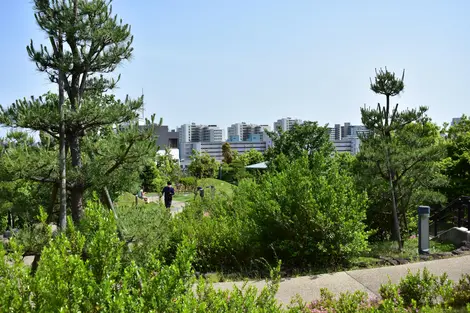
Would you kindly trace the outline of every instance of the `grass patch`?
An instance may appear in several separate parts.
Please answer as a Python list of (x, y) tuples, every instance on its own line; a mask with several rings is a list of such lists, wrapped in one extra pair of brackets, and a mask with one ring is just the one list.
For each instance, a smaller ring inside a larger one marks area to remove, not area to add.
[(186, 192), (182, 193), (176, 193), (173, 198), (174, 201), (187, 202), (194, 200), (194, 193), (191, 193)]
[(233, 194), (233, 191), (235, 187), (234, 185), (224, 181), (218, 179), (210, 178), (204, 178), (198, 180), (198, 186), (205, 188), (210, 186), (214, 186), (216, 190), (217, 193), (222, 193), (230, 196), (231, 195)]
[[(227, 182), (218, 179), (210, 178), (205, 178), (197, 180), (197, 186), (203, 187), (205, 191), (205, 196), (208, 197), (211, 195), (211, 189), (207, 187), (214, 186), (215, 188), (216, 194), (222, 194), (230, 196), (233, 194), (233, 190), (236, 186)], [(187, 191), (183, 192), (176, 192), (173, 198), (174, 201), (184, 202), (188, 202), (194, 200), (195, 194), (195, 189), (192, 193)], [(145, 196), (152, 197), (157, 196), (161, 196), (161, 193), (155, 192), (148, 192)], [(129, 195), (123, 198), (125, 202), (130, 202)], [(133, 201), (135, 202), (135, 198)]]
[[(409, 239), (404, 242), (404, 246), (402, 252), (398, 251), (397, 244), (396, 242), (386, 241), (388, 242), (381, 242), (373, 243), (370, 245), (371, 251), (365, 256), (370, 257), (377, 258), (378, 256), (408, 259), (412, 261), (419, 259), (418, 246), (418, 238), (412, 238), (414, 239)], [(435, 253), (450, 252), (456, 248), (451, 244), (446, 244), (433, 240), (430, 243), (430, 253)]]
[[(409, 239), (404, 242), (404, 246), (402, 252), (398, 251), (397, 243), (395, 241), (375, 242), (370, 244), (370, 251), (364, 255), (351, 260), (352, 269), (355, 269), (359, 267), (373, 268), (383, 265), (383, 261), (380, 257), (384, 258), (403, 259), (407, 260), (410, 262), (415, 262), (420, 261), (420, 256), (418, 250), (418, 238), (412, 238), (414, 239)], [(455, 249), (454, 245), (443, 243), (434, 240), (430, 240), (430, 253), (432, 254), (437, 253), (450, 252)]]

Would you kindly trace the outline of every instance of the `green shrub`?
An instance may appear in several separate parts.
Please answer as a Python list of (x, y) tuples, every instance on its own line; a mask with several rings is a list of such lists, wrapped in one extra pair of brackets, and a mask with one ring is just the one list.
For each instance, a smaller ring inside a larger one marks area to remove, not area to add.
[(119, 206), (117, 209), (118, 219), (118, 224), (125, 240), (128, 241), (132, 251), (132, 259), (140, 265), (144, 264), (149, 255), (164, 255), (168, 248), (171, 233), (170, 220), (171, 216), (169, 211), (163, 207), (162, 203), (153, 203), (151, 204), (143, 204), (136, 207), (132, 205)]
[(337, 299), (331, 292), (326, 289), (321, 289), (321, 299), (317, 301), (314, 301), (307, 306), (310, 312), (327, 312), (346, 313), (367, 312), (377, 307), (378, 307), (378, 299), (374, 298), (369, 298), (368, 294), (361, 291), (357, 291), (353, 293), (341, 293)]
[(440, 303), (445, 306), (453, 297), (452, 281), (449, 280), (446, 274), (444, 274), (439, 277), (432, 274), (425, 268), (421, 273), (419, 269), (414, 275), (410, 270), (405, 277), (401, 279), (399, 284), (397, 285), (389, 283), (385, 284), (380, 287), (380, 295), (384, 300), (388, 300), (397, 306), (421, 308), (428, 307), (432, 307)]
[(184, 190), (189, 191), (194, 191), (197, 187), (197, 181), (196, 177), (190, 176), (186, 177), (182, 177), (179, 179), (179, 183), (183, 186)]
[(318, 268), (343, 265), (349, 259), (359, 255), (368, 249), (366, 227), (364, 223), (367, 200), (366, 195), (355, 192), (354, 183), (351, 177), (339, 171), (339, 164), (333, 159), (324, 158), (320, 153), (310, 157), (306, 155), (293, 161), (281, 157), (276, 161), (278, 168), (282, 170), (266, 174), (261, 184), (247, 184), (241, 183), (238, 188), (240, 194), (244, 193), (253, 219), (260, 229), (259, 241), (261, 246), (265, 248), (263, 255), (269, 260), (276, 256), (283, 260), (284, 264), (293, 267), (305, 266)]
[[(12, 253), (7, 255), (4, 249), (0, 245), (0, 312), (191, 312), (287, 312), (278, 303), (275, 298), (279, 282), (279, 266), (271, 271), (273, 280), (260, 292), (253, 287), (223, 291), (217, 290), (200, 279), (196, 293), (193, 292), (194, 279), (192, 264), (194, 253), (194, 244), (184, 238), (178, 247), (171, 263), (166, 264), (156, 255), (150, 254), (143, 267), (133, 262), (124, 262), (126, 255), (125, 243), (118, 239), (115, 216), (102, 208), (95, 202), (87, 207), (84, 222), (75, 228), (70, 219), (67, 230), (50, 240), (41, 252), (42, 256), (35, 275), (31, 275), (30, 268), (22, 263), (22, 248), (13, 238), (11, 242)], [(304, 306), (300, 303), (288, 310), (293, 313), (304, 311)]]
[(28, 225), (20, 229), (18, 233), (14, 235), (17, 244), (21, 246), (24, 254), (29, 255), (36, 255), (40, 253), (50, 240), (52, 236), (52, 231), (50, 226), (46, 224), (47, 218), (46, 214), (42, 208), (39, 209), (39, 214), (36, 219), (40, 222), (36, 224)]
[(305, 156), (291, 162), (280, 160), (277, 164), (285, 167), (281, 172), (275, 171), (265, 174), (259, 183), (250, 179), (241, 180), (231, 196), (201, 199), (187, 205), (182, 213), (177, 215), (174, 222), (172, 238), (173, 245), (186, 236), (192, 238), (197, 242), (196, 267), (198, 271), (212, 271), (217, 270), (240, 271), (261, 270), (264, 266), (258, 260), (264, 260), (273, 265), (280, 259), (289, 268), (322, 268), (334, 266), (341, 267), (348, 259), (361, 255), (368, 247), (364, 221), (367, 197), (354, 191), (352, 179), (339, 171), (337, 162), (318, 156), (312, 169), (312, 158)]
[(470, 304), (470, 274), (466, 274), (461, 277), (461, 278), (457, 284), (455, 285), (452, 296), (452, 299), (449, 301), (452, 306), (463, 306), (467, 304)]
[(254, 264), (257, 265), (255, 260), (259, 255), (256, 254), (258, 245), (254, 236), (256, 233), (256, 226), (252, 220), (248, 219), (247, 214), (244, 207), (238, 205), (238, 203), (221, 195), (214, 198), (207, 197), (203, 200), (197, 199), (193, 202), (187, 204), (183, 212), (175, 216), (172, 222), (173, 224), (172, 241), (174, 246), (186, 237), (195, 239), (196, 245), (196, 253), (194, 265), (197, 271), (207, 272), (216, 270), (225, 272), (230, 271), (245, 271)]

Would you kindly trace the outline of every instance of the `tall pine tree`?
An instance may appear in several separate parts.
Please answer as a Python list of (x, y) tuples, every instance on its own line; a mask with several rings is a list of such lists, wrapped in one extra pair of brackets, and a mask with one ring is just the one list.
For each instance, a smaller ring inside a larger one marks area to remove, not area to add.
[[(67, 186), (70, 196), (72, 219), (79, 222), (84, 212), (84, 198), (86, 189), (101, 179), (91, 179), (90, 172), (92, 168), (105, 177), (129, 162), (138, 164), (140, 159), (154, 152), (155, 148), (151, 136), (152, 130), (140, 131), (136, 124), (138, 113), (143, 104), (143, 99), (119, 101), (114, 96), (104, 93), (115, 88), (118, 80), (103, 76), (113, 72), (120, 63), (130, 58), (133, 50), (131, 45), (133, 40), (129, 26), (112, 14), (111, 0), (34, 0), (35, 17), (38, 25), (48, 35), (50, 47), (44, 45), (36, 46), (31, 42), (27, 49), (30, 58), (36, 64), (39, 71), (47, 74), (51, 82), (59, 84), (59, 97), (50, 94), (44, 97), (19, 100), (8, 108), (1, 108), (1, 122), (7, 126), (26, 128), (44, 132), (59, 140), (63, 122), (64, 146), (70, 166), (68, 173)], [(42, 181), (59, 182), (57, 177), (41, 177)], [(119, 127), (113, 131), (112, 126), (131, 123), (126, 129)], [(96, 164), (100, 164), (105, 167), (96, 169)], [(98, 146), (97, 143), (104, 144), (106, 148)], [(117, 149), (109, 145), (118, 144)], [(65, 95), (61, 94), (62, 84)]]
[(394, 164), (392, 149), (392, 137), (394, 133), (402, 129), (407, 125), (413, 122), (421, 121), (425, 116), (427, 109), (426, 107), (421, 107), (417, 109), (398, 111), (398, 104), (391, 108), (391, 97), (399, 95), (404, 89), (404, 70), (401, 78), (386, 69), (377, 70), (375, 80), (370, 82), (370, 88), (374, 93), (384, 95), (386, 101), (385, 105), (378, 104), (376, 109), (368, 108), (361, 108), (361, 118), (363, 125), (371, 132), (364, 140), (374, 141), (375, 146), (382, 151), (385, 162), (386, 173), (384, 176), (388, 183), (392, 202), (392, 209), (393, 227), (392, 235), (397, 242), (400, 250), (402, 249), (403, 245), (398, 214), (396, 194), (397, 194), (396, 187), (397, 189), (396, 181), (397, 169), (393, 166)]

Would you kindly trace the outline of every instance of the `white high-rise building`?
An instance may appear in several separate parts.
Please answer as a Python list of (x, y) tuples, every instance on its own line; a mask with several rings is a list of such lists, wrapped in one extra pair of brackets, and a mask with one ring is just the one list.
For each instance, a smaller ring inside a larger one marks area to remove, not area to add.
[(202, 127), (201, 133), (202, 137), (200, 141), (203, 142), (222, 142), (223, 140), (223, 136), (222, 129), (221, 129), (216, 125), (209, 125)]
[(267, 134), (265, 134), (266, 130), (271, 131), (269, 125), (263, 124), (262, 125), (256, 124), (248, 124), (244, 122), (238, 123), (233, 124), (227, 128), (228, 141), (234, 142), (239, 141), (257, 141), (257, 140), (265, 142), (267, 139)]
[(288, 118), (283, 118), (278, 120), (273, 124), (274, 130), (278, 130), (279, 128), (283, 131), (287, 131), (291, 129), (294, 124), (302, 124), (302, 120), (298, 119), (294, 119), (290, 117), (286, 117)]
[(211, 141), (218, 142), (223, 142), (223, 130), (216, 125), (198, 125), (194, 123), (189, 124), (184, 124), (180, 126), (177, 130), (179, 135), (179, 143), (194, 142), (207, 142)]

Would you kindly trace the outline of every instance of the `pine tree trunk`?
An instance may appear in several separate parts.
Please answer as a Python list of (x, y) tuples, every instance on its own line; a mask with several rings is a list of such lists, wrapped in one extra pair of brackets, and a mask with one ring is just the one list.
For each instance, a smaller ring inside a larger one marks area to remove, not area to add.
[[(65, 130), (64, 111), (63, 107), (65, 99), (64, 90), (64, 78), (61, 70), (59, 70), (58, 80), (59, 90), (59, 110), (60, 118), (59, 141), (59, 157), (60, 191), (60, 199), (59, 220), (58, 225), (61, 230), (65, 230), (67, 221), (66, 217), (67, 209), (67, 197), (66, 174), (66, 159), (65, 136)], [(59, 33), (59, 44), (58, 42), (59, 55), (62, 56), (63, 54), (63, 48), (62, 35), (63, 34)]]
[(398, 215), (397, 204), (396, 200), (395, 187), (393, 183), (393, 170), (391, 164), (391, 159), (390, 146), (392, 141), (390, 128), (389, 127), (392, 122), (389, 118), (390, 118), (390, 95), (386, 93), (386, 108), (384, 113), (385, 125), (385, 131), (384, 135), (386, 143), (385, 149), (387, 166), (389, 177), (389, 185), (391, 194), (392, 202), (392, 216), (393, 220), (392, 231), (392, 238), (397, 241), (399, 250), (402, 251), (402, 244), (400, 231), (400, 227)]
[(74, 134), (69, 137), (72, 162), (72, 167), (78, 175), (77, 180), (75, 181), (71, 190), (71, 208), (73, 221), (76, 223), (80, 221), (84, 214), (83, 199), (85, 190), (84, 185), (83, 179), (81, 176), (82, 163), (81, 159), (80, 138), (79, 136)]
[[(59, 190), (59, 186), (58, 184), (54, 184), (51, 196), (50, 204), (48, 208), (47, 215), (48, 213), (47, 222), (49, 223), (53, 221), (52, 218), (54, 212), (54, 208), (56, 203), (57, 195)], [(59, 222), (58, 226), (60, 224)]]
[(397, 207), (395, 190), (393, 182), (393, 175), (391, 167), (390, 154), (390, 153), (387, 146), (386, 156), (387, 158), (389, 177), (389, 182), (390, 190), (392, 198), (392, 214), (393, 220), (392, 237), (397, 241), (399, 250), (401, 251), (403, 247), (401, 238), (400, 227), (398, 216), (398, 212)]

